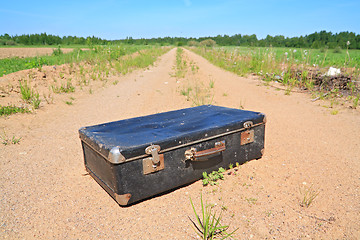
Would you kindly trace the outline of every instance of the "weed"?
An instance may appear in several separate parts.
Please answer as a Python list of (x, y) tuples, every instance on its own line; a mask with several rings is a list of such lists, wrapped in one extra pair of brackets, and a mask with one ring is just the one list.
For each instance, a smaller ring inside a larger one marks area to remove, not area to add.
[(52, 95), (51, 97), (51, 93), (47, 94), (49, 95), (47, 97), (45, 93), (44, 92), (43, 96), (45, 100), (47, 103), (48, 104), (52, 104), (53, 102), (54, 101)]
[(72, 84), (71, 81), (67, 81), (67, 84), (65, 85), (62, 84), (60, 87), (52, 86), (52, 89), (54, 93), (66, 93), (75, 92), (75, 88)]
[(223, 174), (225, 171), (225, 169), (220, 167), (218, 171), (212, 171), (214, 172), (207, 174), (209, 173), (203, 172), (203, 178), (202, 183), (203, 181), (203, 186), (210, 184), (211, 186), (216, 185), (218, 184), (217, 180), (221, 179), (222, 180), (224, 179), (224, 175)]
[(3, 133), (4, 134), (0, 136), (1, 138), (2, 143), (3, 145), (18, 144), (21, 142), (19, 141), (23, 138), (19, 137), (20, 138), (13, 136), (12, 138), (8, 138), (8, 135), (7, 137), (6, 133), (4, 129)]
[(34, 109), (38, 109), (40, 106), (41, 101), (39, 97), (39, 93), (33, 93), (31, 99), (31, 103)]
[(267, 217), (270, 217), (272, 215), (272, 211), (270, 210), (266, 212), (265, 213)]
[(221, 207), (222, 212), (223, 211), (227, 211), (228, 209), (228, 207), (224, 205)]
[(256, 204), (257, 200), (256, 198), (245, 198), (246, 201), (250, 204)]
[(5, 116), (17, 113), (28, 113), (31, 111), (26, 108), (13, 106), (14, 105), (2, 106), (0, 104), (0, 116)]
[(19, 82), (20, 86), (20, 90), (22, 97), (23, 100), (27, 102), (31, 99), (32, 95), (32, 91), (30, 87), (28, 86), (27, 81), (21, 81)]
[(209, 86), (211, 89), (214, 88), (214, 82), (215, 81), (211, 80), (210, 79)]
[(225, 97), (229, 95), (227, 93), (223, 93), (224, 98)]
[(335, 109), (330, 112), (332, 116), (333, 115), (337, 115), (339, 112), (339, 111)]
[(73, 102), (71, 101), (66, 101), (65, 103), (68, 105), (73, 105)]
[(359, 103), (360, 94), (358, 95), (356, 95), (358, 96), (353, 99), (353, 103), (352, 107), (355, 109), (356, 109)]
[(284, 93), (286, 95), (290, 95), (291, 94), (291, 90), (293, 90), (289, 87), (287, 88), (286, 89)]
[(194, 64), (196, 63), (191, 63), (191, 69), (193, 74), (197, 73), (199, 69), (200, 68), (196, 65)]
[(117, 80), (116, 79), (113, 83), (113, 85), (117, 85), (119, 81)]
[(239, 104), (239, 109), (243, 109), (241, 110), (245, 109), (244, 106), (244, 105), (241, 100)]
[(196, 222), (195, 222), (189, 217), (190, 220), (192, 224), (192, 226), (194, 230), (201, 239), (206, 240), (217, 238), (225, 239), (232, 236), (237, 229), (230, 233), (225, 232), (228, 230), (229, 226), (227, 225), (222, 226), (220, 222), (222, 218), (221, 215), (217, 216), (216, 213), (212, 213), (212, 208), (208, 206), (204, 206), (203, 200), (201, 194), (201, 216), (198, 215), (196, 211), (193, 203), (190, 197), (190, 200), (191, 204), (196, 217)]
[(60, 46), (57, 47), (59, 48), (53, 49), (52, 56), (58, 56), (63, 54), (63, 53)]
[(30, 103), (33, 107), (34, 109), (38, 109), (40, 105), (41, 101), (39, 97), (39, 93), (35, 92), (28, 86), (27, 81), (21, 82), (21, 81), (19, 82), (20, 86), (20, 90), (22, 97), (22, 98), (25, 102)]
[(338, 54), (342, 52), (342, 50), (340, 46), (337, 46), (333, 51), (333, 53), (337, 53)]
[(176, 68), (175, 77), (178, 78), (184, 78), (186, 73), (186, 61), (183, 60), (183, 49), (181, 48), (177, 48), (176, 57)]
[(314, 189), (312, 184), (310, 187), (308, 187), (304, 185), (303, 187), (299, 189), (301, 196), (300, 206), (303, 207), (309, 207), (311, 204), (315, 199), (318, 196), (319, 192), (319, 191)]
[(180, 91), (181, 95), (188, 97), (187, 98), (188, 100), (190, 96), (190, 92), (192, 91), (192, 88), (190, 87), (186, 87), (188, 88), (185, 88)]

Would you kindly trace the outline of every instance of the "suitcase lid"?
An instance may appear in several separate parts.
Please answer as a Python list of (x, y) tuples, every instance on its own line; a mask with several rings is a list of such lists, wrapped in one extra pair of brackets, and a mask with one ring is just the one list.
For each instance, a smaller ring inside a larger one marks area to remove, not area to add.
[[(229, 108), (210, 105), (204, 105), (196, 107), (161, 113), (140, 117), (111, 122), (88, 127), (84, 127), (79, 130), (80, 137), (84, 142), (102, 155), (109, 161), (115, 164), (149, 156), (144, 150), (151, 145), (157, 145), (161, 148), (160, 153), (167, 150), (188, 145), (203, 140), (207, 140), (236, 131), (265, 123), (265, 115), (261, 113), (257, 112)], [(114, 154), (117, 159), (113, 159)]]

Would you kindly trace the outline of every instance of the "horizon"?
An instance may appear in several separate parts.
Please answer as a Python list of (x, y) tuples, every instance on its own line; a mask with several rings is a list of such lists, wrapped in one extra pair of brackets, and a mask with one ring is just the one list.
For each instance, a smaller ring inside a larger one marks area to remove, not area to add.
[(30, 1), (19, 0), (15, 6), (9, 2), (4, 2), (0, 8), (0, 21), (6, 23), (1, 26), (0, 31), (11, 36), (27, 34), (35, 34), (46, 33), (50, 35), (60, 36), (95, 37), (108, 40), (120, 40), (129, 37), (136, 39), (145, 38), (145, 39), (170, 37), (189, 38), (211, 37), (228, 35), (232, 36), (236, 34), (247, 35), (256, 35), (258, 39), (264, 39), (267, 35), (274, 36), (282, 35), (286, 38), (305, 36), (316, 32), (325, 31), (335, 34), (342, 32), (353, 32), (360, 35), (360, 15), (356, 12), (360, 7), (360, 1), (346, 0), (341, 2), (333, 1), (310, 1), (274, 0), (270, 1), (260, 0), (251, 3), (240, 0), (228, 0), (222, 1), (214, 0), (206, 1), (198, 0), (154, 1), (150, 2), (142, 0), (136, 1), (123, 0), (119, 1), (111, 0), (101, 1), (72, 1), (66, 0), (60, 5), (55, 2), (39, 1)]
[[(8, 35), (12, 37), (26, 35), (33, 35), (37, 34), (39, 35), (44, 34), (48, 35), (57, 36), (61, 38), (68, 37), (74, 37), (83, 38), (92, 37), (99, 38), (102, 40), (110, 41), (125, 40), (129, 38), (131, 38), (135, 40), (142, 39), (146, 39), (169, 38), (179, 38), (190, 39), (213, 38), (219, 36), (219, 35), (223, 37), (224, 36), (228, 34), (226, 34), (220, 35), (220, 34), (212, 36), (189, 37), (175, 36), (171, 37), (171, 36), (160, 37), (146, 38), (133, 38), (130, 36), (120, 39), (112, 39), (112, 40), (101, 38), (97, 36), (91, 35), (93, 36), (86, 36), (66, 35), (61, 35), (63, 36), (53, 34), (51, 33), (44, 32), (40, 33), (26, 33), (14, 35)], [(281, 34), (279, 35), (273, 35), (267, 34), (273, 37), (280, 36), (284, 36), (286, 40), (286, 38), (303, 37), (316, 33), (319, 33), (323, 31), (333, 34), (338, 34), (344, 32), (348, 32), (350, 33), (352, 31), (348, 31), (334, 32), (323, 30), (322, 30), (314, 32), (304, 35), (289, 37), (287, 37)], [(250, 36), (254, 34), (245, 34), (237, 33), (232, 35), (227, 35), (230, 37), (237, 35), (246, 36)], [(266, 35), (264, 38), (260, 38), (256, 36), (258, 40), (262, 40), (266, 38)], [(0, 33), (0, 36), (3, 36), (9, 33)], [(356, 35), (360, 35), (360, 34), (355, 33)]]

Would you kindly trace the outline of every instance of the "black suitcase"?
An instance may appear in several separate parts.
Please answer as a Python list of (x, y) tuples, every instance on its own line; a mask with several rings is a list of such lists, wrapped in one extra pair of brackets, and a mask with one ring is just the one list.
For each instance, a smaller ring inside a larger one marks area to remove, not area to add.
[(264, 135), (266, 118), (262, 113), (209, 105), (201, 106), (173, 111), (80, 128), (79, 133), (82, 145), (86, 170), (120, 205), (128, 205), (152, 196), (198, 180), (202, 177), (202, 173), (217, 170), (221, 167), (227, 168), (229, 164), (242, 163), (252, 159), (257, 159), (262, 156), (264, 147)]

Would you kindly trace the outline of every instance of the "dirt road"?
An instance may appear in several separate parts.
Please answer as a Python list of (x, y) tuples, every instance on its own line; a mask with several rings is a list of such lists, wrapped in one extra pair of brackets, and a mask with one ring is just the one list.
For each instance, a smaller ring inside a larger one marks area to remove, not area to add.
[[(199, 207), (201, 191), (204, 199), (223, 215), (223, 224), (230, 224), (230, 230), (237, 228), (234, 239), (360, 239), (360, 115), (357, 111), (343, 109), (336, 115), (331, 115), (329, 109), (319, 106), (326, 103), (311, 102), (309, 96), (297, 92), (287, 96), (282, 92), (263, 85), (253, 77), (243, 78), (215, 67), (194, 53), (185, 50), (186, 59), (200, 68), (195, 72), (188, 71), (184, 80), (173, 78), (176, 49), (172, 49), (156, 62), (155, 66), (120, 77), (118, 85), (111, 85), (93, 94), (79, 94), (72, 106), (59, 102), (38, 110), (36, 114), (20, 114), (0, 119), (0, 127), (5, 129), (8, 136), (22, 137), (20, 144), (0, 146), (0, 238), (51, 239), (197, 239), (187, 216), (194, 217), (189, 198)], [(213, 80), (214, 88), (210, 90), (214, 95), (212, 104), (237, 108), (242, 107), (267, 114), (265, 155), (261, 159), (244, 164), (235, 175), (228, 175), (218, 186), (203, 187), (200, 181), (166, 194), (141, 202), (130, 207), (121, 207), (85, 172), (82, 151), (77, 131), (79, 127), (192, 106), (192, 102), (180, 94), (181, 89), (196, 81), (206, 84)], [(300, 198), (304, 195), (299, 191), (311, 186), (320, 193), (308, 208), (299, 206)]]

